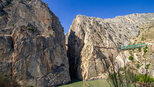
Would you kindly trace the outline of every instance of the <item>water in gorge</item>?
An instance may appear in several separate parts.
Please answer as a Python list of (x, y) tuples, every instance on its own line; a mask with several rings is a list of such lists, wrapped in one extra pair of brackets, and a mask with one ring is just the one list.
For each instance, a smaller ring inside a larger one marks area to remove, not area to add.
[(110, 87), (110, 85), (107, 80), (93, 80), (91, 81), (75, 81), (71, 83), (66, 85), (60, 86), (58, 87)]

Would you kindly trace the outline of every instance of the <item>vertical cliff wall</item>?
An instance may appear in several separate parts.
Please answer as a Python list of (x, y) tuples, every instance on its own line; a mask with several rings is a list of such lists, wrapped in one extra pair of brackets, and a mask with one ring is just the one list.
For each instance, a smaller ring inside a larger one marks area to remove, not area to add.
[(69, 67), (65, 46), (65, 38), (63, 28), (60, 23), (58, 18), (56, 17), (54, 13), (51, 12), (46, 4), (40, 0), (1, 0), (0, 3), (0, 71), (6, 76), (16, 80), (16, 81), (22, 85), (27, 86), (47, 87), (52, 86), (68, 83), (70, 80), (69, 71)]
[(68, 45), (68, 55), (67, 53), (70, 63), (70, 72), (71, 76), (76, 77), (80, 79), (85, 80), (101, 78), (105, 78), (107, 77), (106, 73), (110, 66), (112, 61), (116, 59), (119, 64), (119, 62), (116, 58), (119, 54), (119, 47), (122, 46), (127, 45), (129, 44), (131, 39), (136, 37), (139, 33), (140, 30), (145, 28), (146, 29), (149, 27), (153, 26), (153, 22), (154, 14), (152, 13), (149, 13), (145, 14), (133, 14), (124, 16), (120, 16), (110, 19), (104, 19), (79, 15), (75, 18), (71, 26), (69, 31), (66, 36), (67, 39), (66, 42)]

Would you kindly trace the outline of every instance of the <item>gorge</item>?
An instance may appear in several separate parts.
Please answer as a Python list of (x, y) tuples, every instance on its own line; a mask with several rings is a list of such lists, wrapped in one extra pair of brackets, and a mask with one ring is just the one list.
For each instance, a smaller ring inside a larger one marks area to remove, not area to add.
[[(116, 70), (127, 65), (130, 67), (134, 67), (136, 71), (132, 69), (132, 71), (136, 73), (145, 74), (145, 70), (146, 72), (144, 61), (143, 52), (138, 52), (138, 49), (128, 50), (120, 50), (119, 47), (129, 45), (142, 43), (146, 42), (153, 43), (154, 41), (153, 32), (154, 34), (154, 13), (133, 14), (122, 16), (118, 16), (114, 18), (104, 19), (94, 17), (90, 17), (81, 15), (77, 15), (72, 24), (69, 31), (65, 36), (64, 30), (57, 16), (48, 8), (47, 4), (39, 0), (0, 0), (0, 73), (12, 80), (14, 80), (23, 87), (53, 87), (69, 83), (73, 79), (86, 80), (107, 79), (112, 68), (112, 67), (116, 67)], [(154, 77), (154, 55), (154, 45), (148, 45), (148, 52), (145, 56), (147, 57), (147, 64), (150, 64), (148, 70), (150, 77)], [(128, 57), (133, 56), (134, 60), (132, 62)], [(139, 68), (135, 67), (139, 64)], [(143, 40), (143, 37), (147, 39)]]

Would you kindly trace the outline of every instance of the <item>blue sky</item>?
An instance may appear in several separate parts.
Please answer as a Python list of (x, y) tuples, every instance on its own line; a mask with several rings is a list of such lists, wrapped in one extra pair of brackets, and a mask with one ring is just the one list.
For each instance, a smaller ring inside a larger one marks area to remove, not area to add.
[(61, 23), (64, 28), (64, 32), (67, 33), (71, 24), (72, 24), (73, 19), (77, 16), (75, 15), (84, 15), (93, 17), (108, 18), (112, 18), (116, 16), (127, 15), (127, 14), (138, 13), (154, 13), (154, 0), (42, 0), (47, 3), (49, 7), (52, 11), (53, 12), (57, 15), (60, 20)]

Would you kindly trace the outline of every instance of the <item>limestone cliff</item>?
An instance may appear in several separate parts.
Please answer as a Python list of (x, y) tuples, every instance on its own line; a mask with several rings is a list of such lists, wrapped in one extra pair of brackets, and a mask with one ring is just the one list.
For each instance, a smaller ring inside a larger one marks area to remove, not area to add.
[(98, 78), (106, 78), (107, 75), (105, 74), (110, 66), (113, 60), (115, 60), (120, 64), (118, 59), (116, 59), (120, 52), (119, 47), (121, 46), (130, 44), (130, 40), (138, 35), (141, 28), (145, 28), (153, 26), (153, 23), (154, 13), (147, 13), (145, 14), (133, 14), (124, 16), (120, 16), (110, 19), (104, 19), (79, 15), (75, 18), (71, 26), (69, 31), (66, 36), (67, 39), (66, 42), (68, 45), (68, 53), (67, 53), (70, 63), (70, 72), (72, 77), (76, 77), (83, 80), (86, 80)]
[(51, 12), (46, 4), (40, 0), (0, 0), (0, 72), (3, 72), (4, 75), (13, 79), (14, 79), (23, 86), (27, 86), (46, 87), (64, 84), (70, 81), (69, 70), (68, 60), (67, 58), (65, 46), (65, 38), (63, 28), (60, 23), (58, 18), (55, 15), (55, 14)]

